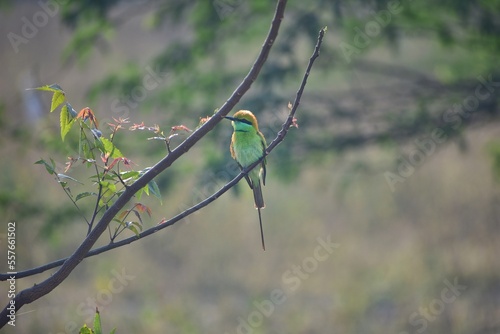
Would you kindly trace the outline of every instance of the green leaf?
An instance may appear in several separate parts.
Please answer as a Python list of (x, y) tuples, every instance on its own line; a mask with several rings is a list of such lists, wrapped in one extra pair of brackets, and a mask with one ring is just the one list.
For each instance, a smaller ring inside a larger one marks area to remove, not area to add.
[(148, 184), (148, 189), (153, 195), (159, 199), (159, 200), (161, 204), (162, 200), (160, 190), (157, 184), (154, 180), (151, 180)]
[[(100, 183), (103, 189), (103, 197), (107, 189), (108, 190), (113, 194), (116, 192), (116, 185), (113, 183), (107, 181), (103, 181)], [(106, 196), (110, 196), (112, 194), (106, 194)]]
[(124, 210), (126, 211), (121, 212), (119, 216), (119, 218), (113, 218), (112, 221), (114, 221), (125, 227), (125, 223), (123, 221), (124, 218), (123, 217), (127, 215), (128, 211), (129, 210)]
[(92, 334), (94, 333), (92, 329), (88, 328), (86, 324), (80, 329), (79, 334)]
[(132, 222), (132, 225), (137, 226), (142, 233), (142, 231), (143, 229), (142, 224), (141, 224), (137, 222)]
[(137, 191), (135, 195), (138, 200), (141, 200), (142, 194), (144, 193), (144, 189), (148, 186), (142, 188), (138, 191)]
[[(87, 159), (93, 159), (93, 156), (90, 149), (88, 142), (84, 139), (81, 143), (84, 156)], [(91, 164), (90, 165), (91, 167)], [(88, 166), (89, 168), (89, 165)]]
[(45, 160), (42, 159), (34, 163), (36, 164), (40, 164), (44, 165), (48, 173), (51, 175), (55, 174), (55, 166), (52, 166), (45, 161)]
[(111, 141), (106, 138), (102, 137), (100, 139), (102, 143), (104, 146), (104, 152), (102, 153), (109, 153), (109, 156), (114, 159), (117, 158), (123, 157), (123, 155), (115, 146)]
[(52, 112), (63, 103), (64, 103), (65, 99), (65, 93), (62, 91), (57, 91), (55, 92), (54, 92), (51, 103), (51, 107), (50, 112)]
[(60, 174), (57, 174), (58, 177), (62, 179), (69, 179), (73, 181), (83, 185), (83, 183), (82, 183), (76, 179), (67, 175), (59, 173)]
[(60, 118), (61, 137), (64, 142), (64, 137), (65, 137), (69, 130), (68, 125), (70, 121), (69, 118), (69, 113), (67, 107), (68, 106), (63, 106), (61, 110), (60, 117)]
[(39, 87), (28, 89), (29, 90), (33, 90), (33, 89), (37, 90), (53, 92), (53, 93), (58, 92), (62, 92), (64, 93), (63, 89), (57, 84), (53, 84), (51, 85), (46, 85)]
[(117, 177), (115, 175), (105, 174), (104, 176), (100, 176), (101, 179), (104, 180), (113, 181), (113, 182), (117, 181)]
[(150, 195), (149, 190), (149, 185), (147, 185), (141, 189), (143, 189), (143, 190), (146, 194), (147, 195), (149, 196)]
[(60, 117), (61, 137), (64, 142), (65, 137), (70, 130), (75, 120), (74, 118), (71, 118), (70, 110), (72, 110), (71, 104), (70, 106), (67, 102), (62, 108), (61, 110)]
[(94, 137), (95, 139), (94, 144), (95, 142), (95, 147), (97, 147), (104, 155), (106, 152), (106, 150), (104, 144), (102, 140), (107, 138), (100, 137), (102, 138)]
[(137, 171), (124, 171), (126, 172), (121, 172), (120, 175), (123, 180), (125, 180), (130, 178), (135, 179), (139, 177), (140, 173)]
[[(141, 223), (142, 225), (142, 219), (139, 212), (136, 210), (132, 210), (132, 211), (139, 220)], [(131, 222), (130, 224), (136, 224), (137, 226), (141, 226), (140, 224), (135, 222)], [(142, 231), (142, 226), (141, 229)]]
[(100, 318), (100, 314), (97, 308), (96, 307), (96, 312), (94, 320), (94, 328), (95, 334), (102, 334), (101, 322)]
[(116, 328), (113, 328), (111, 332), (109, 333), (111, 334), (115, 334), (116, 330)]
[(65, 93), (63, 89), (57, 84), (52, 84), (54, 85), (47, 85), (35, 88), (33, 89), (44, 91), (48, 91), (53, 93), (50, 112), (52, 112), (60, 105), (64, 102), (65, 98)]
[(90, 192), (85, 192), (78, 194), (75, 199), (75, 203), (76, 202), (81, 199), (89, 196), (97, 195), (96, 193)]
[(128, 224), (127, 228), (133, 232), (136, 236), (139, 236), (139, 232), (135, 226), (131, 224)]

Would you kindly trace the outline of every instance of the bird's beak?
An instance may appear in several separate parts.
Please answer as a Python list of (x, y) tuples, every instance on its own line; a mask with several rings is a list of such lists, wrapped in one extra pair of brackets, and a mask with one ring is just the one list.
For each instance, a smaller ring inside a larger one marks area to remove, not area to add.
[(225, 116), (224, 118), (228, 119), (232, 121), (236, 121), (237, 120), (233, 117)]

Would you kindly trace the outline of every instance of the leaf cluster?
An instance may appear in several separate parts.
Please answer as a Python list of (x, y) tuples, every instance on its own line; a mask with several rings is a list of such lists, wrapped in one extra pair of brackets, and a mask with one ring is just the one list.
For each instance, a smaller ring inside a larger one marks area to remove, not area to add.
[[(453, 104), (444, 92), (465, 97), (470, 91), (468, 83), (480, 74), (495, 73), (498, 69), (497, 55), (500, 49), (500, 8), (497, 1), (425, 1), (359, 0), (349, 2), (314, 0), (306, 2), (295, 2), (286, 17), (291, 24), (284, 24), (280, 32), (280, 40), (263, 70), (260, 80), (242, 102), (242, 108), (254, 111), (257, 115), (264, 110), (276, 111), (287, 102), (289, 85), (300, 73), (303, 46), (314, 45), (318, 26), (331, 25), (337, 40), (330, 40), (324, 45), (322, 61), (316, 65), (324, 70), (324, 82), (316, 82), (316, 94), (304, 97), (304, 107), (309, 111), (301, 121), (310, 129), (295, 141), (286, 141), (280, 153), (288, 161), (280, 166), (280, 177), (291, 179), (296, 175), (295, 167), (309, 161), (295, 152), (304, 151), (322, 156), (325, 150), (340, 152), (375, 143), (388, 144), (407, 142), (426, 134), (429, 128), (438, 126), (444, 106)], [(164, 29), (173, 26), (187, 33), (173, 36), (159, 52), (147, 62), (152, 68), (168, 74), (168, 80), (148, 94), (147, 103), (141, 104), (141, 112), (153, 109), (169, 110), (169, 116), (175, 122), (181, 122), (185, 112), (202, 117), (223, 99), (241, 75), (240, 63), (253, 56), (250, 51), (259, 43), (258, 36), (265, 30), (273, 4), (268, 1), (219, 0), (211, 2), (187, 1), (155, 1), (135, 14), (144, 14), (148, 29)], [(118, 1), (107, 1), (102, 4), (75, 1), (69, 4), (65, 21), (78, 35), (91, 22), (105, 21), (110, 30), (116, 30), (131, 17), (135, 8)], [(419, 43), (423, 40), (441, 47), (437, 52), (445, 57), (436, 61), (436, 77), (423, 73), (412, 64), (403, 65), (372, 63), (365, 60), (376, 48), (388, 46), (395, 54), (409, 43)], [(95, 100), (111, 93), (127, 96), (139, 81), (144, 71), (138, 63), (131, 62), (90, 89), (89, 93)], [(366, 83), (361, 79), (359, 85), (349, 84), (348, 89), (331, 78), (343, 72), (348, 79), (354, 73), (356, 77), (375, 76), (375, 84)], [(378, 25), (379, 29), (362, 48), (354, 43), (361, 30), (365, 34), (371, 25)], [(352, 45), (359, 51), (352, 62), (347, 62), (338, 41), (343, 41)], [(97, 41), (105, 39), (109, 34), (105, 31), (88, 36), (88, 47), (94, 50)], [(227, 144), (214, 134), (210, 137), (222, 152)], [(227, 156), (221, 156), (219, 160), (211, 159), (211, 168), (222, 166)], [(111, 17), (110, 12), (120, 6), (126, 9), (120, 17)], [(398, 102), (402, 89), (406, 92), (403, 103)], [(79, 57), (80, 51), (74, 48), (72, 56)], [(330, 128), (325, 128), (325, 124), (335, 124)], [(408, 119), (414, 119), (412, 123), (404, 123)], [(384, 101), (393, 101), (388, 107)], [(377, 129), (372, 133), (365, 129)], [(389, 12), (394, 5), (397, 10)], [(494, 104), (488, 111), (494, 111)]]
[[(50, 112), (60, 110), (60, 125), (61, 139), (63, 140), (72, 129), (79, 134), (77, 156), (69, 156), (63, 171), (59, 171), (53, 159), (41, 159), (35, 163), (43, 165), (48, 173), (54, 177), (70, 200), (87, 223), (89, 234), (97, 217), (110, 207), (126, 188), (150, 169), (134, 170), (134, 163), (124, 155), (114, 142), (118, 132), (127, 128), (128, 119), (114, 119), (114, 123), (108, 123), (110, 133), (108, 137), (100, 131), (98, 118), (92, 109), (86, 107), (77, 112), (66, 99), (66, 93), (59, 85), (55, 84), (35, 88), (35, 89), (52, 93)], [(142, 214), (146, 213), (151, 217), (151, 209), (140, 202), (134, 204), (132, 208), (124, 211), (112, 220), (117, 223), (114, 231), (108, 226), (111, 243), (126, 229), (137, 235), (142, 231), (143, 225)], [(74, 187), (81, 188), (86, 184), (67, 174), (79, 165), (85, 165), (89, 171), (94, 171), (87, 179), (91, 181), (92, 191), (74, 192)], [(143, 194), (156, 196), (161, 202), (161, 194), (158, 186), (153, 179), (136, 194), (136, 199), (140, 201)], [(128, 128), (133, 131), (139, 129), (153, 131), (158, 135), (156, 139), (160, 138), (168, 143), (169, 138), (165, 138), (159, 127), (141, 127), (136, 124)], [(78, 202), (87, 199), (94, 201), (94, 211), (89, 215), (85, 214)]]

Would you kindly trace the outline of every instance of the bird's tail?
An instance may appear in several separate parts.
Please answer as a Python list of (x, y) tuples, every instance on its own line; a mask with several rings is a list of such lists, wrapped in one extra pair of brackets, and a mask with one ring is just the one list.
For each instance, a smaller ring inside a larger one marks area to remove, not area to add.
[(265, 207), (265, 204), (263, 198), (261, 184), (259, 179), (258, 182), (254, 182), (253, 185), (253, 192), (254, 196), (255, 206), (257, 208), (259, 216), (259, 220), (261, 236), (262, 246), (265, 251), (265, 246), (263, 230), (262, 223), (261, 213), (260, 209)]
[(260, 181), (258, 182), (254, 182), (253, 185), (253, 191), (254, 197), (255, 207), (260, 209), (265, 207), (264, 199), (263, 198), (261, 185)]
[(261, 208), (257, 208), (259, 217), (260, 230), (261, 234), (261, 240), (263, 249), (265, 252), (265, 245), (263, 229), (262, 224), (261, 212)]

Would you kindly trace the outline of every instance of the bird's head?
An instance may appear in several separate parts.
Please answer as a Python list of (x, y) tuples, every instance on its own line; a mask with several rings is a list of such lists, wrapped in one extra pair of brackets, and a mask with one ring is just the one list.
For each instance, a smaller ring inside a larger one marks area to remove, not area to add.
[(253, 113), (247, 110), (240, 110), (233, 115), (233, 117), (229, 117), (227, 116), (224, 118), (231, 120), (232, 122), (233, 127), (235, 131), (241, 131), (245, 132), (249, 131), (249, 129), (253, 127), (256, 131), (259, 131), (258, 127), (258, 123), (256, 118), (253, 114)]

